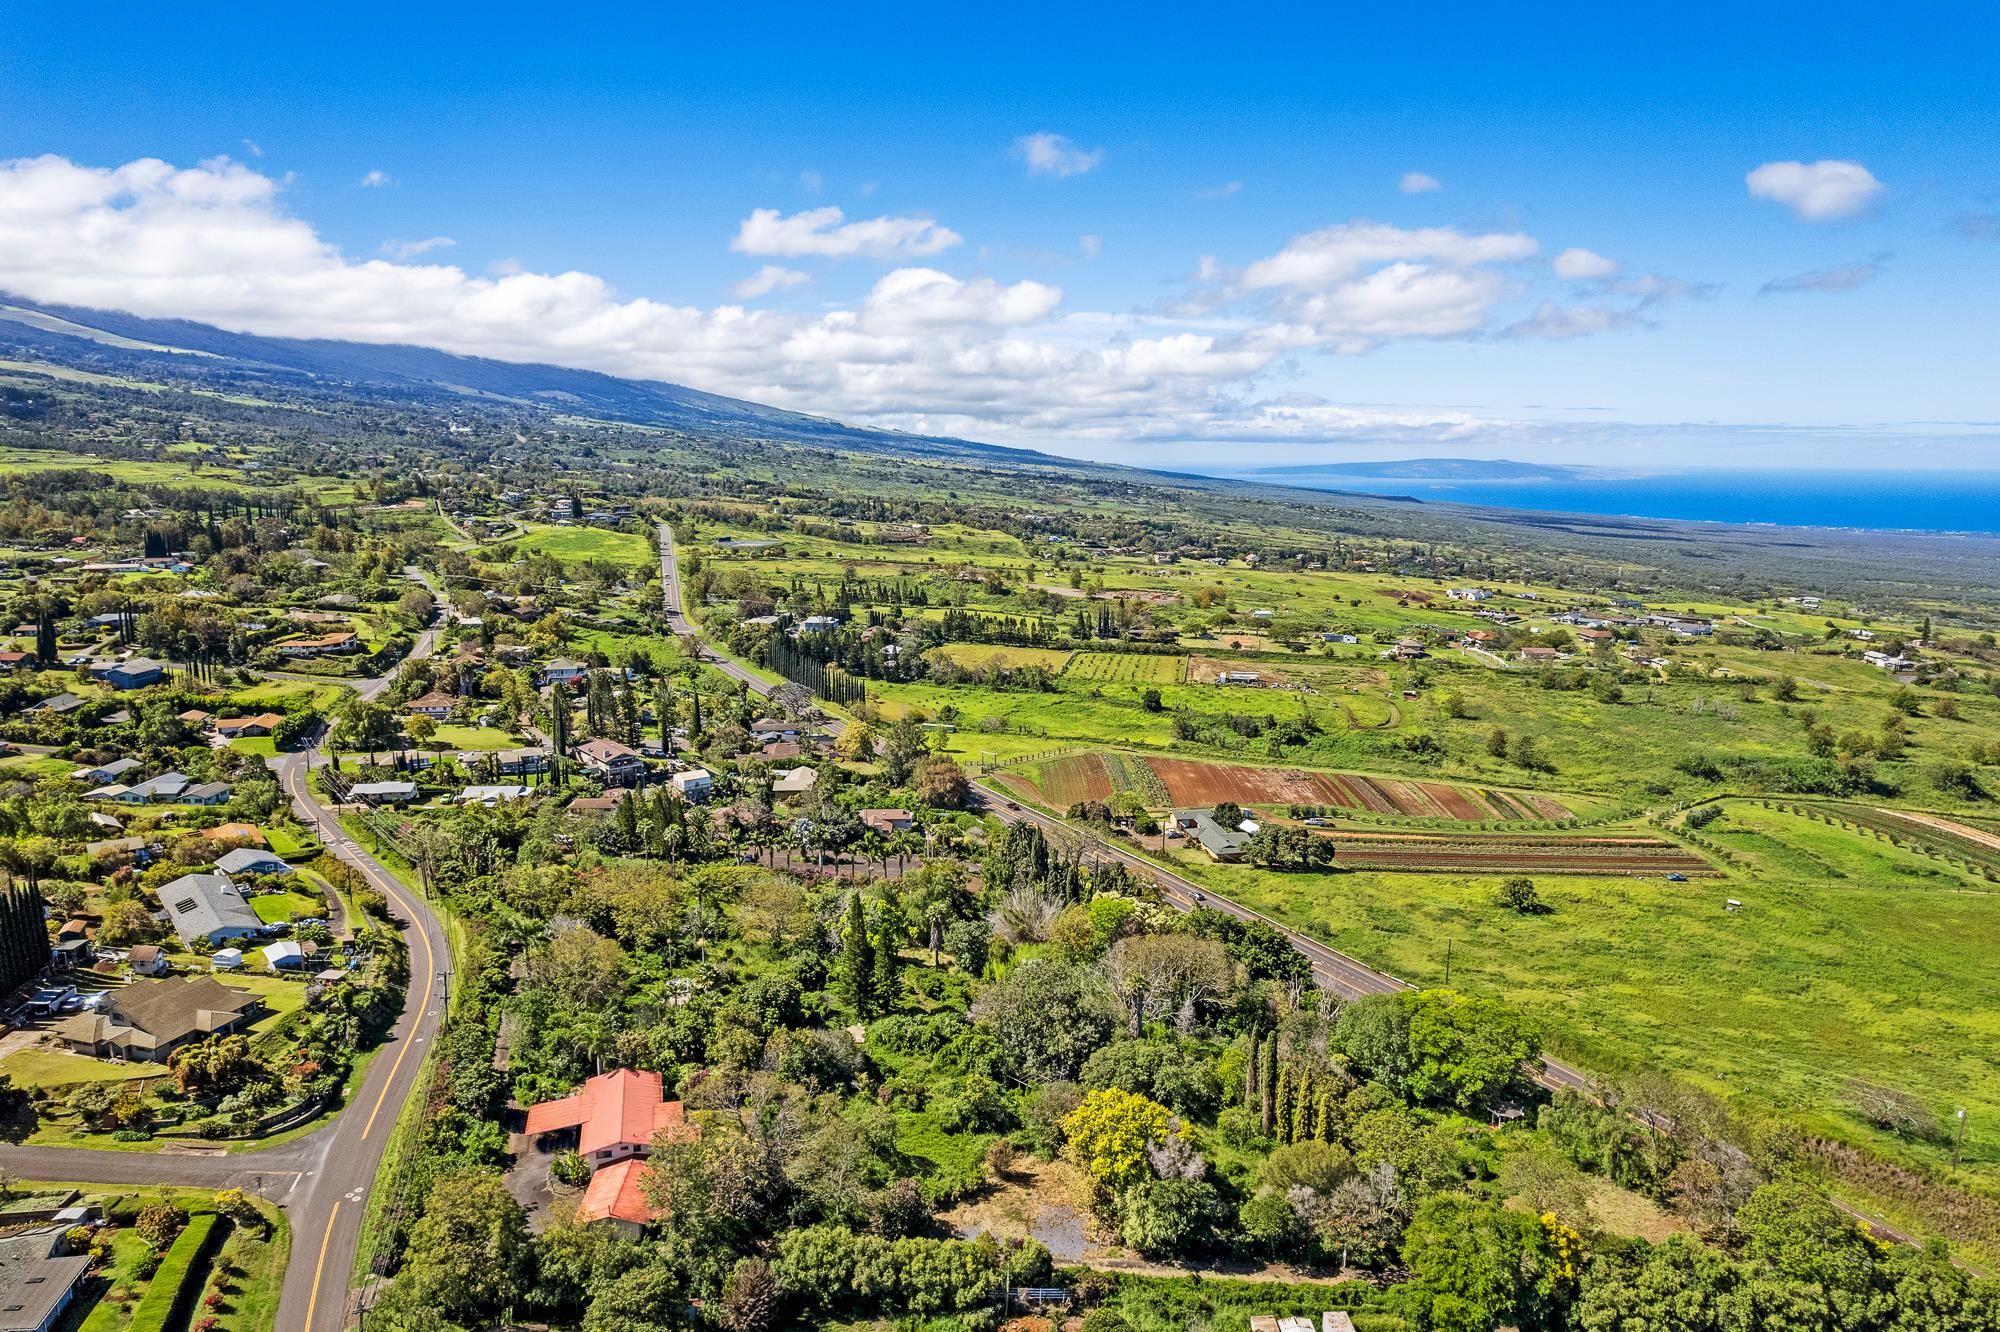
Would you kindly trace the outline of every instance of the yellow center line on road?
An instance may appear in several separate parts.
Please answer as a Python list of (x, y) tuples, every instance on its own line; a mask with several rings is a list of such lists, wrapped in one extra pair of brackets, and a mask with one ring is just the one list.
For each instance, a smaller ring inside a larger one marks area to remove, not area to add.
[(336, 1200), (330, 1213), (315, 1269), (305, 1320), (306, 1332), (312, 1332), (313, 1321), (327, 1254), (341, 1202)]
[(414, 1037), (425, 1007), (429, 1001), (429, 990), (436, 973), (435, 956), (428, 932), (414, 909), (401, 895), (385, 886), (383, 891), (416, 926), (425, 954), (425, 969), (423, 979), (422, 996), (415, 1010), (410, 1031), (398, 1053), (383, 1087), (364, 1127), (362, 1142), (368, 1139), (390, 1091), (394, 1086), (402, 1064), (415, 1043)]

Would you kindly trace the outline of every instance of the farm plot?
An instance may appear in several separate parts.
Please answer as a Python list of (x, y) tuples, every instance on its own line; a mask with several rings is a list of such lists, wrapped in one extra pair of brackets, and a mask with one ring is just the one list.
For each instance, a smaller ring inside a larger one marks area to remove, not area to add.
[(1570, 811), (1557, 800), (1538, 794), (1510, 793), (1435, 782), (1397, 780), (1356, 775), (1154, 758), (1147, 760), (1164, 783), (1172, 802), (1178, 805), (1209, 805), (1226, 800), (1241, 803), (1319, 804), (1383, 815), (1451, 819), (1464, 822), (1554, 820), (1570, 817)]
[(1396, 834), (1380, 835), (1330, 834), (1337, 845), (1337, 863), (1345, 869), (1406, 872), (1606, 874), (1681, 874), (1689, 877), (1717, 875), (1718, 870), (1674, 842), (1649, 836), (1546, 838), (1515, 836), (1467, 837)]
[(1127, 653), (1082, 652), (1072, 658), (1065, 673), (1066, 678), (1105, 683), (1158, 684), (1182, 683), (1186, 673), (1186, 660), (1179, 656)]
[(1897, 811), (1860, 805), (1840, 804), (1823, 807), (1830, 816), (1861, 828), (1884, 834), (1899, 842), (1906, 842), (1966, 861), (1988, 871), (2000, 871), (2000, 834), (1938, 816), (1916, 811)]
[(1108, 800), (1114, 789), (1112, 779), (1102, 756), (1092, 753), (1069, 755), (1045, 761), (1034, 767), (1034, 784), (1053, 808), (1064, 809), (1079, 802)]

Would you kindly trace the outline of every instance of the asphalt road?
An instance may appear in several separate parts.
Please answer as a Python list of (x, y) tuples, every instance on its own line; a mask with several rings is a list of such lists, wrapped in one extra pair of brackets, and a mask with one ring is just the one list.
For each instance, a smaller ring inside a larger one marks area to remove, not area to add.
[[(342, 830), (335, 811), (312, 792), (306, 778), (317, 751), (279, 755), (272, 764), (300, 822), (316, 831), (331, 853), (352, 866), (388, 899), (410, 950), (410, 978), (405, 1005), (389, 1039), (374, 1056), (359, 1088), (342, 1112), (318, 1130), (276, 1147), (233, 1151), (195, 1147), (151, 1152), (0, 1146), (0, 1168), (19, 1178), (119, 1185), (152, 1184), (208, 1188), (238, 1187), (283, 1206), (293, 1229), (292, 1249), (275, 1322), (275, 1332), (337, 1332), (351, 1321), (353, 1293), (349, 1285), (367, 1198), (400, 1112), (417, 1087), (423, 1051), (435, 1037), (442, 1016), (449, 947), (443, 928), (422, 899), (407, 892), (399, 881)], [(405, 661), (434, 654), (446, 610), (441, 595), (439, 618), (422, 633)], [(391, 676), (353, 682), (362, 698), (375, 698), (389, 686)], [(438, 590), (421, 570), (406, 571), (438, 596)]]

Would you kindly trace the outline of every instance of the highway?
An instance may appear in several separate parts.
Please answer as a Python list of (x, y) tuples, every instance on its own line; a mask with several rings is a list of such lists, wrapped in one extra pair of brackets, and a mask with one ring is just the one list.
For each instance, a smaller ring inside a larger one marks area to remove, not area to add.
[[(261, 1195), (284, 1208), (292, 1228), (292, 1249), (275, 1322), (276, 1332), (337, 1332), (351, 1321), (351, 1275), (367, 1200), (400, 1112), (417, 1087), (424, 1051), (435, 1037), (444, 1012), (443, 978), (451, 960), (443, 927), (425, 904), (342, 830), (335, 810), (311, 791), (307, 778), (316, 750), (280, 755), (271, 763), (300, 823), (316, 831), (331, 853), (354, 868), (390, 902), (410, 952), (410, 979), (403, 1010), (387, 1042), (375, 1054), (359, 1087), (342, 1112), (315, 1131), (275, 1147), (229, 1151), (199, 1146), (148, 1153), (83, 1149), (0, 1146), (0, 1169), (19, 1178), (119, 1185), (177, 1185), (204, 1189), (234, 1187)], [(439, 610), (404, 660), (419, 660), (434, 654), (448, 608), (427, 575), (413, 568), (405, 571), (439, 598)], [(389, 675), (352, 683), (364, 699), (379, 696), (393, 680)]]

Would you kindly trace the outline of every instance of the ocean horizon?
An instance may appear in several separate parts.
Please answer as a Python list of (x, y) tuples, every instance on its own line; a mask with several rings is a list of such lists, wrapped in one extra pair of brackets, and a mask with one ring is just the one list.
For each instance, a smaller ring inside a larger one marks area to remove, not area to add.
[(1357, 475), (1299, 475), (1250, 471), (1231, 474), (1233, 478), (1306, 488), (1533, 511), (1738, 524), (1939, 532), (2000, 533), (2000, 471), (1837, 471), (1785, 472), (1744, 470), (1650, 474), (1578, 474), (1534, 479), (1455, 479)]

